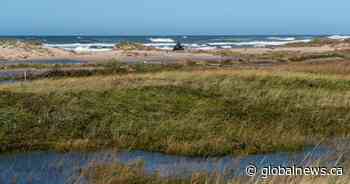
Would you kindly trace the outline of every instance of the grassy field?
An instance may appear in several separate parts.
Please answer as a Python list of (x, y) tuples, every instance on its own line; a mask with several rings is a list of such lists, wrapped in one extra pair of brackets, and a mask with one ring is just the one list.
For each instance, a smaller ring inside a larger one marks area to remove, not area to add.
[(168, 177), (169, 178), (161, 177), (157, 174), (148, 174), (144, 169), (142, 163), (136, 163), (131, 165), (115, 164), (107, 166), (105, 165), (92, 164), (81, 173), (83, 174), (75, 180), (77, 184), (83, 178), (94, 184), (261, 184), (301, 184), (345, 184), (349, 183), (349, 175), (345, 174), (341, 176), (271, 176), (267, 178), (253, 177), (248, 177), (242, 176), (229, 179), (223, 175), (214, 172), (210, 174), (206, 173), (194, 173), (190, 176), (186, 178)]
[(318, 72), (302, 71), (294, 66), (287, 68), (248, 70), (224, 69), (176, 71), (155, 71), (139, 73), (71, 78), (38, 80), (31, 83), (0, 86), (0, 136), (1, 152), (9, 151), (38, 149), (75, 150), (95, 149), (103, 147), (116, 147), (122, 149), (138, 149), (168, 153), (196, 156), (239, 154), (251, 154), (281, 151), (296, 151), (325, 139), (336, 137), (345, 137), (349, 136), (350, 84), (349, 76), (343, 73), (337, 75), (337, 69), (330, 73), (323, 71)]
[(350, 58), (350, 55), (348, 50), (341, 50), (328, 52), (316, 53), (304, 53), (296, 51), (277, 51), (255, 54), (245, 54), (238, 52), (237, 52), (230, 50), (220, 50), (222, 51), (217, 51), (212, 54), (223, 56), (226, 57), (233, 57), (237, 58), (238, 61), (248, 63), (258, 63), (262, 61), (265, 61), (277, 63), (291, 63), (307, 61), (314, 60), (346, 60)]

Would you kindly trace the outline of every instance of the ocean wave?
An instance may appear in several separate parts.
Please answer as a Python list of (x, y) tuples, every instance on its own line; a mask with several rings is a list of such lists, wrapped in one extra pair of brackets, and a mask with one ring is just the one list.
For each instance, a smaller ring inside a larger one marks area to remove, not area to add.
[(273, 40), (288, 41), (293, 41), (297, 39), (294, 37), (269, 37), (266, 39)]
[[(260, 40), (236, 41), (218, 41), (216, 42), (211, 39), (205, 40), (187, 42), (182, 44), (185, 48), (197, 50), (227, 49), (238, 47), (258, 47), (273, 46), (277, 46), (284, 45), (289, 43), (306, 42), (310, 42), (312, 39), (294, 40), (263, 40), (265, 41)], [(103, 43), (97, 42), (95, 43), (75, 43), (53, 44), (45, 44), (45, 47), (54, 48), (58, 48), (70, 51), (77, 52), (101, 52), (114, 50), (113, 49), (115, 45), (114, 43)], [(161, 40), (152, 40), (155, 41), (163, 41), (163, 42), (143, 43), (144, 46), (148, 47), (152, 47), (164, 50), (172, 50), (176, 44), (175, 42), (168, 40), (168, 42), (164, 42), (168, 38), (156, 38)]]
[(83, 43), (69, 43), (65, 44), (45, 44), (44, 46), (48, 47), (57, 48), (72, 48), (83, 47), (87, 47), (104, 48), (108, 48), (108, 47), (112, 48), (116, 45), (115, 44), (103, 43), (85, 43), (87, 44)]
[(65, 44), (46, 44), (43, 46), (50, 48), (57, 48), (66, 50), (70, 51), (79, 52), (97, 52), (110, 51), (114, 48), (115, 44), (103, 43), (89, 43), (85, 44), (81, 43), (69, 43)]
[(163, 50), (172, 50), (176, 44), (177, 43), (145, 43), (147, 44), (142, 44), (147, 47), (152, 47)]
[(225, 49), (231, 49), (233, 47), (231, 46), (220, 46), (220, 48)]
[(350, 39), (350, 36), (340, 35), (335, 35), (327, 37), (330, 39), (341, 40)]
[[(187, 48), (195, 50), (210, 50), (217, 49), (217, 47), (207, 45), (207, 44), (188, 43), (183, 43), (185, 44), (181, 44), (186, 48)], [(142, 45), (149, 47), (152, 47), (163, 50), (172, 50), (176, 44), (177, 43), (147, 43)]]
[(152, 47), (163, 47), (174, 46), (177, 44), (175, 43), (147, 43), (142, 45), (145, 45), (143, 46)]
[(73, 50), (73, 51), (78, 53), (89, 52), (105, 52), (110, 51), (113, 49), (111, 48), (92, 48), (82, 47), (78, 47)]
[(207, 46), (203, 46), (201, 47), (191, 48), (194, 50), (202, 50), (200, 51), (214, 50), (218, 48), (216, 47)]
[(253, 46), (257, 47), (272, 46), (277, 46), (284, 45), (290, 43), (305, 42), (309, 42), (312, 40), (308, 39), (304, 39), (306, 40), (302, 40), (284, 41), (259, 41), (241, 42), (218, 42), (208, 43), (208, 45), (213, 46), (221, 46), (219, 47), (226, 46), (233, 46), (231, 45), (238, 46)]
[(202, 46), (208, 46), (206, 45), (194, 43), (186, 43), (188, 44), (184, 43), (186, 44), (181, 44), (185, 47), (194, 48), (204, 47)]
[(150, 38), (151, 43), (152, 42), (159, 43), (171, 43), (175, 42), (175, 40), (170, 38)]
[(218, 38), (210, 39), (210, 41), (221, 41), (225, 42), (223, 41), (229, 42), (229, 41), (233, 42), (237, 42), (250, 41), (252, 40), (252, 38), (248, 38), (238, 37), (236, 38)]

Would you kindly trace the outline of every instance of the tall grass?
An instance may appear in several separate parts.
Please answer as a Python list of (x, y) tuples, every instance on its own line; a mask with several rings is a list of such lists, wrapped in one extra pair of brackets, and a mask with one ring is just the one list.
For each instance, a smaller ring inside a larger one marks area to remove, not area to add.
[(214, 54), (226, 57), (230, 57), (238, 61), (245, 62), (257, 63), (265, 61), (274, 62), (279, 62), (283, 63), (292, 62), (298, 62), (319, 59), (317, 60), (331, 59), (336, 60), (336, 59), (340, 60), (346, 58), (348, 58), (348, 51), (334, 51), (330, 52), (314, 53), (306, 53), (294, 51), (275, 51), (263, 53), (255, 54), (245, 54), (230, 50), (221, 50), (223, 51), (218, 51), (214, 53)]
[[(245, 174), (237, 176), (232, 172), (225, 173), (219, 172), (214, 172), (208, 173), (204, 172), (188, 173), (182, 176), (169, 176), (165, 177), (160, 175), (157, 173), (148, 173), (145, 169), (143, 162), (138, 162), (126, 165), (118, 163), (108, 164), (103, 164), (93, 163), (83, 170), (81, 174), (76, 178), (75, 183), (76, 184), (83, 180), (93, 184), (117, 184), (121, 183), (126, 184), (132, 183), (135, 184), (149, 184), (153, 183), (162, 184), (259, 184), (261, 183), (270, 184), (344, 184), (349, 183), (350, 176), (346, 170), (342, 175), (327, 176), (315, 175), (312, 176), (308, 175), (282, 176), (269, 176), (266, 178), (258, 174), (256, 176), (250, 177), (246, 176)], [(317, 167), (321, 165), (322, 160), (318, 160), (313, 163), (308, 165), (308, 167)], [(338, 162), (335, 166), (339, 167), (339, 165), (345, 166), (348, 164), (346, 163), (339, 164)], [(331, 168), (330, 164), (327, 168)]]
[(347, 79), (323, 75), (253, 70), (209, 70), (207, 71), (169, 71), (157, 73), (135, 74), (36, 81), (30, 84), (20, 84), (1, 87), (0, 100), (0, 117), (1, 123), (0, 133), (1, 151), (24, 149), (57, 149), (61, 150), (82, 149), (94, 149), (102, 147), (114, 147), (138, 149), (185, 155), (203, 155), (248, 154), (299, 150), (306, 145), (311, 145), (319, 139), (325, 138), (349, 136), (349, 93), (350, 83)]
[(320, 74), (344, 76), (348, 76), (350, 73), (350, 63), (347, 61), (329, 61), (325, 62), (318, 62), (310, 64), (306, 63), (295, 64), (291, 64), (283, 66), (279, 66), (275, 67), (281, 70), (294, 72), (311, 73), (316, 74)]

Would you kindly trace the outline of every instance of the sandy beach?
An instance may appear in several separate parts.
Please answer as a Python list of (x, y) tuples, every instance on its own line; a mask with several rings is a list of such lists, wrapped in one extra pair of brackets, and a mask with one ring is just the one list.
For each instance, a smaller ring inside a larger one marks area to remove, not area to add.
[(20, 47), (16, 47), (8, 48), (0, 46), (0, 60), (7, 61), (45, 60), (53, 60), (62, 59), (79, 60), (91, 62), (102, 62), (114, 59), (123, 62), (169, 62), (167, 63), (183, 61), (202, 61), (217, 62), (231, 58), (226, 57), (215, 54), (216, 52), (225, 51), (233, 52), (246, 55), (263, 54), (282, 52), (301, 53), (316, 53), (331, 52), (339, 50), (345, 50), (350, 49), (350, 47), (347, 43), (346, 45), (326, 45), (315, 47), (287, 47), (265, 48), (244, 48), (224, 49), (207, 51), (189, 50), (177, 52), (152, 49), (148, 50), (116, 50), (100, 52), (81, 52), (79, 53), (57, 48), (40, 47), (35, 49), (31, 49)]

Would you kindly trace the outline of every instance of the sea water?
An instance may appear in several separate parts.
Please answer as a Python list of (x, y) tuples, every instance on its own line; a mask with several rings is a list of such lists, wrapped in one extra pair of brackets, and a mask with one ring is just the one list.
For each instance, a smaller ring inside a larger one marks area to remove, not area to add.
[(110, 51), (117, 44), (123, 42), (134, 42), (142, 44), (146, 46), (154, 47), (159, 49), (170, 50), (175, 46), (177, 42), (181, 42), (186, 48), (197, 50), (208, 50), (224, 48), (224, 49), (242, 47), (265, 47), (285, 45), (289, 43), (304, 42), (309, 42), (313, 39), (318, 37), (333, 39), (345, 39), (350, 38), (350, 36), (344, 35), (266, 35), (253, 35), (249, 36), (229, 35), (205, 36), (188, 35), (168, 36), (88, 36), (77, 35), (73, 36), (24, 36), (0, 37), (0, 39), (8, 39), (6, 38), (22, 40), (37, 40), (43, 42), (45, 47), (59, 48), (71, 51), (82, 52), (86, 51), (93, 52), (97, 52)]

